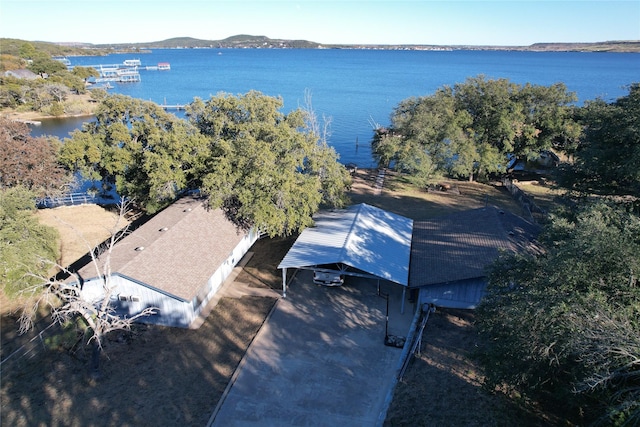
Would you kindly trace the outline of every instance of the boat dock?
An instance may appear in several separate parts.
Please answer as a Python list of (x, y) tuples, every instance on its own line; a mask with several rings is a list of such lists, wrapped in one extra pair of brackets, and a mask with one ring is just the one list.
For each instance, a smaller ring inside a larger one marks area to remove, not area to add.
[[(167, 71), (171, 69), (169, 62), (161, 62), (154, 66), (144, 66), (139, 59), (128, 59), (119, 64), (75, 65), (87, 68), (94, 68), (101, 75), (94, 80), (95, 83), (115, 82), (124, 83), (136, 83), (141, 81), (139, 70), (150, 70)], [(69, 70), (73, 70), (74, 66), (69, 63), (64, 62)]]
[(185, 110), (186, 106), (187, 105), (181, 104), (172, 104), (174, 105), (166, 104), (159, 104), (159, 106), (165, 110), (169, 111), (173, 110), (174, 111)]

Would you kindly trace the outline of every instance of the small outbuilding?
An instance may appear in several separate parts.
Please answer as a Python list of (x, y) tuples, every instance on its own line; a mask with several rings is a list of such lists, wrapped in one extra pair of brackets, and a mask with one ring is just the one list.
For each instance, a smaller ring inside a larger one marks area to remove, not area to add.
[(416, 221), (414, 225), (409, 287), (417, 296), (419, 304), (432, 304), (439, 307), (471, 309), (475, 308), (484, 294), (487, 281), (487, 267), (500, 256), (501, 251), (516, 252), (539, 251), (539, 247), (534, 243), (540, 227), (508, 212), (495, 207), (486, 207), (478, 209), (467, 210), (425, 221)]
[[(189, 196), (180, 199), (160, 212), (115, 245), (110, 256), (111, 284), (116, 286), (110, 297), (112, 305), (119, 315), (131, 317), (148, 307), (157, 308), (157, 314), (140, 319), (141, 322), (178, 327), (189, 327), (218, 290), (238, 262), (249, 250), (257, 238), (257, 233), (241, 231), (226, 218), (220, 209), (207, 209), (202, 198)], [(103, 267), (107, 261), (107, 252), (98, 257), (98, 267), (91, 262), (78, 271), (83, 294), (89, 300), (101, 301), (105, 293), (102, 276)]]

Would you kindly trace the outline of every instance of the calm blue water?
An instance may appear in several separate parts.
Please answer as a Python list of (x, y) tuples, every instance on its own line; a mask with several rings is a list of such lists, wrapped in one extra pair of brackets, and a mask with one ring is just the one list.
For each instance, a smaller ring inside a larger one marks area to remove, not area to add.
[[(355, 50), (187, 49), (160, 49), (146, 55), (114, 54), (107, 57), (70, 57), (73, 65), (121, 64), (125, 59), (140, 59), (145, 66), (169, 61), (171, 71), (141, 71), (141, 83), (116, 84), (111, 91), (162, 104), (187, 104), (197, 97), (205, 99), (220, 92), (242, 94), (252, 90), (284, 98), (284, 113), (305, 104), (305, 90), (311, 93), (313, 107), (319, 118), (326, 117), (332, 121), (329, 143), (337, 149), (343, 163), (354, 162), (363, 167), (374, 166), (369, 145), (372, 135), (372, 123), (388, 125), (391, 113), (400, 101), (409, 97), (432, 94), (439, 87), (464, 82), (468, 77), (482, 74), (489, 78), (506, 78), (513, 82), (546, 85), (562, 82), (579, 97), (579, 103), (599, 97), (609, 102), (627, 94), (629, 84), (640, 81), (640, 55), (619, 53), (550, 53), (487, 51), (401, 51)], [(68, 132), (81, 126), (81, 120), (46, 122), (34, 130), (34, 134), (51, 134), (66, 138)]]

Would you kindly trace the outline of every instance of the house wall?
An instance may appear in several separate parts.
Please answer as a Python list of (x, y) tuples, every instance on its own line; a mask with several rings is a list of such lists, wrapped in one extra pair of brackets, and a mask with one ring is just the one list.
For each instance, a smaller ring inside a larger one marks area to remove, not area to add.
[(438, 307), (465, 309), (475, 309), (480, 302), (484, 294), (486, 286), (486, 278), (472, 279), (447, 283), (428, 285), (419, 288), (419, 301), (420, 305), (427, 304), (433, 304)]
[[(139, 319), (139, 322), (169, 326), (188, 327), (194, 316), (192, 305), (188, 302), (154, 288), (137, 282), (133, 279), (116, 274), (112, 275), (110, 283), (112, 290), (110, 298), (111, 305), (119, 316), (132, 317), (148, 307), (153, 307), (157, 309), (157, 314)], [(83, 294), (85, 298), (98, 302), (102, 300), (105, 291), (102, 279), (91, 279), (83, 284)]]
[(194, 312), (197, 316), (211, 299), (219, 290), (224, 282), (229, 276), (237, 264), (249, 250), (258, 238), (258, 234), (252, 229), (237, 245), (225, 261), (208, 280), (207, 284), (192, 301), (192, 307), (194, 307)]

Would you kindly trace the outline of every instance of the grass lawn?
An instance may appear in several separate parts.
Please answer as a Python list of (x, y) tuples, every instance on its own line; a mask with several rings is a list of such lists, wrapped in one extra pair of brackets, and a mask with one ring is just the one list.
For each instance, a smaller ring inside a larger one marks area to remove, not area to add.
[[(15, 426), (66, 425), (74, 426), (111, 425), (125, 426), (158, 425), (203, 426), (211, 414), (248, 346), (275, 302), (273, 298), (245, 296), (237, 299), (223, 298), (211, 312), (200, 330), (189, 330), (142, 325), (135, 326), (133, 332), (113, 334), (107, 341), (102, 362), (103, 377), (97, 381), (90, 380), (87, 373), (89, 355), (86, 347), (72, 335), (27, 359), (3, 366), (0, 391), (2, 424)], [(486, 425), (502, 418), (505, 422), (492, 425), (537, 425), (539, 417), (523, 413), (503, 396), (488, 394), (481, 387), (482, 374), (469, 356), (474, 344), (473, 316), (468, 312), (439, 312), (426, 328), (422, 356), (413, 361), (403, 382), (399, 384), (386, 425)], [(376, 194), (375, 171), (360, 170), (356, 175), (351, 195), (352, 203), (367, 203), (418, 220), (490, 204), (521, 214), (520, 208), (502, 188), (465, 182), (449, 182), (459, 189), (459, 194), (435, 194), (411, 188), (400, 176), (388, 173), (382, 193)], [(67, 263), (84, 253), (83, 239), (97, 243), (104, 239), (113, 222), (112, 213), (81, 207), (40, 212), (43, 221), (71, 231), (62, 241), (63, 262)], [(260, 239), (251, 250), (255, 253), (236, 280), (254, 286), (281, 289), (281, 274), (276, 266), (296, 239), (292, 238)], [(3, 300), (2, 343), (4, 349), (12, 335), (4, 333), (14, 327), (15, 318), (8, 315)], [(65, 210), (72, 213), (69, 218), (59, 221)], [(435, 419), (436, 413), (446, 414)]]

